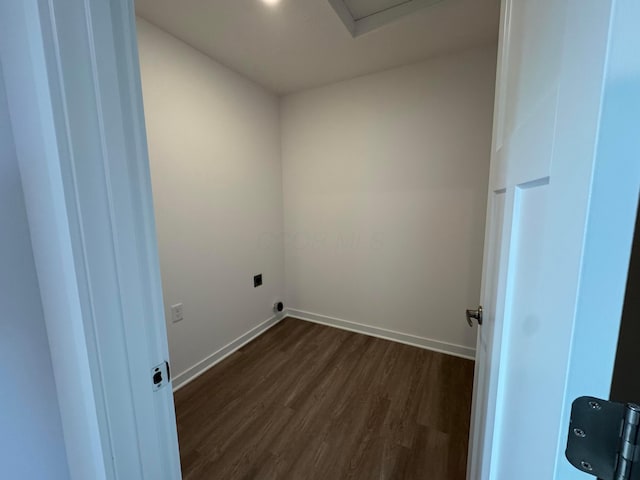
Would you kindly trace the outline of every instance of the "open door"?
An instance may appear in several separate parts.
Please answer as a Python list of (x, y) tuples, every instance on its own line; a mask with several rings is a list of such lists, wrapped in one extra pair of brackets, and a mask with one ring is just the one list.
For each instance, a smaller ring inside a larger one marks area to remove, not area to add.
[[(573, 468), (564, 458), (571, 401), (580, 396), (608, 397), (615, 357), (640, 181), (640, 3), (636, 0), (503, 0), (483, 292), (484, 319), (479, 335), (469, 480), (584, 479), (586, 474)], [(171, 479), (181, 478), (170, 385), (155, 385), (155, 366), (164, 364), (167, 353), (148, 175), (131, 1), (27, 0), (0, 3), (0, 47), (27, 204), (72, 478), (84, 479), (123, 478)]]
[(639, 2), (632, 0), (502, 0), (502, 12), (482, 294), (483, 323), (479, 330), (468, 480), (585, 479), (585, 475), (564, 459), (571, 401), (585, 395), (607, 397), (610, 388), (640, 183), (640, 65)]

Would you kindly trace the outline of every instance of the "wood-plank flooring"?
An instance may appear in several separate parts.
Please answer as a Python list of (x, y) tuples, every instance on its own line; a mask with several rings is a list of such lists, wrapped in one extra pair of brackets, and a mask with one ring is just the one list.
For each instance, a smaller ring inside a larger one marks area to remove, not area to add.
[(175, 398), (183, 476), (184, 480), (217, 479), (303, 480), (382, 479), (464, 480), (465, 474), (474, 362), (401, 344), (291, 318), (287, 318), (177, 392)]

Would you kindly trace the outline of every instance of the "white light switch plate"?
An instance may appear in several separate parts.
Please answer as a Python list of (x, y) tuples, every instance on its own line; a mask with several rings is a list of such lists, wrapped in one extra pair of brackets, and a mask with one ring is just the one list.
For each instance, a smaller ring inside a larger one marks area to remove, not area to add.
[(183, 303), (179, 303), (171, 306), (172, 322), (175, 323), (182, 321), (184, 319), (183, 308)]

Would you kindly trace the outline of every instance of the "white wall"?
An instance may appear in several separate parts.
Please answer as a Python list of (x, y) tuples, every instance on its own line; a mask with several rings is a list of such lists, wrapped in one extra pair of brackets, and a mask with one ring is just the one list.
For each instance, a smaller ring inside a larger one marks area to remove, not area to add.
[(470, 329), (464, 320), (464, 308), (476, 306), (479, 300), (492, 119), (496, 49), (493, 45), (379, 73), (284, 97), (281, 111), (286, 253), (286, 302), (292, 308), (470, 348), (475, 346), (476, 329)]
[[(272, 316), (271, 308), (274, 301), (284, 295), (284, 282), (282, 189), (278, 98), (146, 22), (138, 19), (138, 34), (144, 99), (165, 303), (168, 316), (170, 305), (183, 302), (185, 320), (176, 324), (168, 323), (169, 344), (173, 370), (178, 375)], [(253, 274), (263, 273), (265, 285), (253, 289)]]
[(23, 479), (69, 479), (66, 455), (48, 342), (32, 250), (27, 217), (10, 122), (2, 71), (0, 67), (0, 303), (3, 307), (0, 316), (0, 377), (2, 384), (0, 399), (0, 466), (2, 478)]

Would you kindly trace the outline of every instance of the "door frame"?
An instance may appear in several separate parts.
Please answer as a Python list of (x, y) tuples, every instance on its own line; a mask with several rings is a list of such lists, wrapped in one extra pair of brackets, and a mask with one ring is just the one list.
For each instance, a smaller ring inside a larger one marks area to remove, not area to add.
[(174, 405), (170, 382), (154, 393), (151, 370), (169, 359), (156, 238), (144, 120), (133, 0), (23, 0), (0, 3), (0, 48), (16, 150), (20, 170), (59, 403), (68, 464), (72, 479), (142, 478), (156, 480), (173, 480), (181, 478)]
[[(106, 341), (95, 329), (96, 284), (101, 277), (89, 267), (94, 262), (116, 264), (120, 278), (129, 274), (147, 286), (149, 295), (140, 305), (150, 328), (144, 349), (149, 355), (149, 368), (168, 358), (143, 118), (133, 0), (112, 1), (86, 0), (24, 0), (0, 3), (0, 47), (35, 256), (72, 479), (111, 479), (132, 466), (120, 464), (113, 444), (133, 445), (145, 475), (145, 436), (154, 433), (137, 431), (138, 439), (123, 437), (116, 417), (129, 418), (140, 413), (133, 384), (124, 384), (118, 395), (133, 399), (126, 410), (109, 396), (109, 384), (103, 376), (110, 365), (123, 366), (115, 351), (130, 350), (133, 344), (117, 332)], [(602, 317), (610, 328), (617, 325), (615, 314), (622, 303), (634, 221), (622, 204), (622, 214), (611, 216), (609, 194), (620, 189), (615, 182), (621, 170), (628, 173), (620, 201), (637, 200), (640, 173), (622, 162), (615, 131), (607, 130), (607, 119), (617, 119), (620, 98), (612, 91), (606, 91), (598, 150), (599, 175), (593, 183), (589, 219), (589, 236), (583, 260), (577, 318), (573, 337), (601, 338)], [(98, 213), (76, 175), (79, 162), (93, 161), (72, 138), (87, 133), (87, 123), (95, 123), (101, 129), (93, 145), (108, 155), (104, 141), (118, 114), (124, 128), (122, 152), (130, 163), (115, 163), (108, 168), (101, 162), (94, 172), (111, 195), (110, 218)], [(612, 365), (596, 364), (581, 343), (575, 343), (567, 376), (567, 399), (576, 393), (606, 395), (602, 388), (610, 378)], [(613, 81), (628, 75), (639, 33), (631, 28), (633, 14), (638, 12), (633, 0), (616, 0), (616, 46), (607, 65)], [(150, 452), (168, 463), (164, 479), (180, 478), (172, 394), (154, 397), (152, 412), (161, 422), (161, 450)], [(130, 233), (140, 260), (129, 270), (118, 241), (120, 216), (136, 220), (139, 227)], [(94, 258), (88, 255), (90, 230), (108, 223), (112, 252), (108, 257)], [(599, 382), (595, 391), (583, 392), (584, 385), (571, 377), (574, 366), (587, 361)], [(116, 208), (117, 180), (122, 175), (129, 179), (130, 212)], [(92, 65), (91, 77), (62, 68), (63, 64), (83, 60)], [(87, 106), (84, 116), (69, 117), (73, 102), (64, 92), (71, 92)], [(597, 281), (598, 268), (617, 281), (607, 285), (606, 301), (602, 301), (602, 282)], [(108, 103), (96, 103), (96, 96), (107, 100), (117, 91), (121, 113), (109, 109)], [(124, 289), (112, 293), (112, 300), (122, 304), (132, 301)], [(108, 58), (119, 79), (115, 84), (113, 73), (96, 61)], [(638, 139), (627, 139), (626, 147), (640, 154)], [(608, 349), (617, 339), (617, 333), (607, 333)], [(611, 254), (612, 236), (619, 248)], [(604, 162), (606, 155), (614, 155), (614, 161)], [(638, 114), (628, 119), (640, 124)], [(78, 89), (78, 85), (91, 86), (89, 90)], [(633, 39), (626, 49), (621, 43)]]

